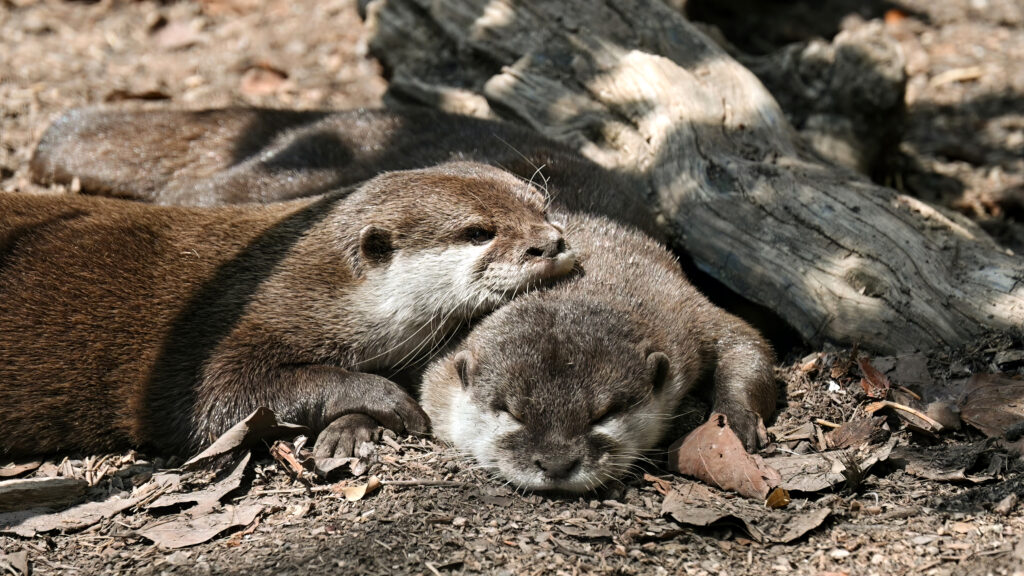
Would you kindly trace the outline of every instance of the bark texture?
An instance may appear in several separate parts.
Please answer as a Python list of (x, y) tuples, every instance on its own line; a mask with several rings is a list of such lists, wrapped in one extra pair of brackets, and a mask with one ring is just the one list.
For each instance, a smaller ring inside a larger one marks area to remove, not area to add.
[(498, 116), (524, 122), (552, 138), (571, 144), (591, 159), (647, 183), (645, 188), (623, 192), (643, 195), (660, 209), (660, 221), (676, 249), (687, 252), (702, 269), (742, 295), (775, 311), (811, 342), (832, 340), (887, 352), (962, 344), (986, 329), (1024, 325), (1024, 260), (999, 249), (985, 233), (967, 220), (872, 183), (852, 171), (825, 162), (801, 140), (761, 82), (670, 7), (658, 0), (566, 0), (559, 2), (492, 0), (376, 0), (367, 7), (372, 50), (391, 74), (391, 96), (482, 117)]

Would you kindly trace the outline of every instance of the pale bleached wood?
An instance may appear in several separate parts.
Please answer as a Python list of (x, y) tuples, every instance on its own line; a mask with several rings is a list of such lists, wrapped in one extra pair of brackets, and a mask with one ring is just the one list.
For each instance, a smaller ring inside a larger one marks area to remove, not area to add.
[(698, 266), (739, 293), (774, 310), (811, 342), (832, 340), (886, 352), (966, 343), (985, 329), (1024, 326), (1024, 259), (1003, 252), (971, 222), (869, 182), (853, 172), (827, 164), (808, 151), (761, 82), (673, 10), (658, 0), (585, 0), (518, 2), (503, 0), (378, 0), (369, 9), (372, 51), (392, 73), (392, 86), (416, 85), (420, 94), (462, 93), (462, 99), (428, 102), (457, 110), (460, 101), (471, 102), (475, 116), (497, 115), (525, 122), (547, 135), (571, 144), (602, 165), (639, 177), (649, 188), (623, 192), (646, 195), (660, 209), (661, 221), (676, 248), (688, 253)]

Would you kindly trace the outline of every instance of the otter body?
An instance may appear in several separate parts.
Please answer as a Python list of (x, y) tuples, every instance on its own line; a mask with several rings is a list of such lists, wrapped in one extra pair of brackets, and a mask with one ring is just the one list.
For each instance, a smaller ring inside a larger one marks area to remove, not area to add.
[(395, 430), (425, 430), (428, 420), (407, 393), (380, 374), (426, 357), (467, 321), (504, 303), (513, 295), (570, 270), (574, 259), (557, 228), (546, 220), (543, 195), (512, 176), (488, 166), (458, 162), (429, 169), (387, 173), (353, 189), (304, 200), (269, 205), (210, 208), (165, 207), (83, 196), (0, 195), (0, 455), (149, 446), (175, 452), (194, 449), (260, 406), (272, 407), (283, 418), (322, 431), (317, 450), (342, 453), (346, 426), (329, 427), (345, 415), (364, 414)]
[(77, 177), (84, 193), (117, 197), (167, 205), (214, 205), (257, 202), (262, 203), (305, 197), (367, 180), (381, 171), (430, 167), (447, 161), (466, 160), (494, 165), (548, 190), (552, 201), (579, 211), (611, 215), (654, 236), (659, 234), (649, 207), (636, 194), (623, 192), (640, 188), (632, 179), (603, 168), (569, 148), (521, 126), (422, 109), (327, 111), (294, 111), (250, 108), (231, 108), (194, 111), (172, 110), (110, 111), (99, 109), (76, 109), (61, 116), (46, 130), (30, 161), (33, 178), (41, 183), (69, 183)]
[(565, 213), (556, 215), (578, 255), (577, 274), (550, 288), (516, 299), (482, 320), (454, 350), (426, 370), (420, 402), (431, 419), (435, 435), (522, 488), (584, 493), (628, 472), (636, 461), (658, 445), (679, 409), (681, 400), (705, 377), (711, 382), (713, 410), (724, 413), (749, 450), (758, 444), (758, 419), (771, 416), (776, 398), (772, 352), (760, 336), (744, 322), (715, 307), (686, 280), (675, 258), (656, 242), (634, 230), (604, 218)]

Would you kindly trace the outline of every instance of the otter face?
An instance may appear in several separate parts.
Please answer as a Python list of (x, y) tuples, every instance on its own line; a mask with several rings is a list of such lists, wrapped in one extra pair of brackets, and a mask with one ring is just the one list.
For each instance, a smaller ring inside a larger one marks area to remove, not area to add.
[[(388, 342), (381, 344), (393, 355), (405, 355), (427, 337), (448, 334), (452, 326), (493, 310), (517, 295), (571, 272), (577, 259), (566, 243), (559, 225), (548, 220), (544, 196), (534, 187), (501, 170), (483, 164), (453, 163), (427, 169), (387, 173), (369, 182), (366, 202), (370, 205), (358, 241), (358, 259), (363, 265), (366, 285), (360, 305), (368, 310), (370, 317), (388, 319), (380, 333), (391, 334)], [(421, 334), (424, 338), (407, 338), (411, 334)]]
[(421, 402), (432, 420), (435, 434), (521, 488), (576, 493), (588, 492), (630, 471), (636, 462), (661, 439), (681, 395), (681, 386), (674, 382), (667, 356), (639, 337), (623, 311), (583, 302), (554, 307), (539, 297), (530, 302), (517, 301), (491, 315), (474, 329), (463, 348), (432, 367), (424, 379)]

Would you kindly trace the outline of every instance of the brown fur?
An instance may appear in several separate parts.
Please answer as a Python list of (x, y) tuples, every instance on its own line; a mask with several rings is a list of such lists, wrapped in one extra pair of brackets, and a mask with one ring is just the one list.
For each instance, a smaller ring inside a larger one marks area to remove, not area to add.
[[(387, 321), (355, 306), (368, 297), (368, 280), (405, 254), (467, 242), (466, 228), (483, 227), (496, 234), (477, 264), (477, 274), (492, 262), (544, 267), (544, 259), (563, 248), (559, 233), (546, 222), (542, 195), (508, 174), (487, 166), (463, 163), (416, 171), (386, 173), (355, 189), (306, 200), (267, 205), (212, 208), (163, 207), (92, 197), (0, 194), (0, 454), (7, 456), (69, 450), (103, 450), (142, 445), (175, 452), (194, 448), (261, 405), (273, 408), (282, 418), (320, 430), (345, 413), (364, 413), (391, 428), (425, 429), (428, 422), (414, 401), (395, 384), (376, 374), (396, 367), (378, 359), (389, 345), (380, 338)], [(502, 292), (489, 304), (478, 307), (436, 297), (454, 313), (443, 322), (437, 316), (422, 333), (409, 335), (423, 342), (409, 351), (410, 359), (422, 358), (473, 314), (483, 312), (510, 297)]]
[(215, 205), (228, 203), (269, 202), (313, 195), (327, 190), (364, 181), (381, 171), (427, 167), (451, 160), (470, 160), (497, 166), (543, 187), (546, 182), (553, 201), (578, 210), (605, 214), (657, 236), (651, 211), (629, 190), (637, 186), (630, 178), (604, 169), (570, 149), (519, 126), (420, 109), (396, 111), (293, 111), (250, 108), (230, 108), (198, 111), (162, 110), (132, 111), (74, 110), (58, 118), (44, 134), (30, 163), (34, 179), (44, 183), (68, 183), (78, 177), (83, 192), (165, 204)]
[[(748, 450), (758, 447), (758, 418), (767, 419), (774, 411), (776, 396), (772, 352), (760, 336), (741, 320), (715, 307), (686, 280), (675, 258), (657, 243), (635, 231), (602, 218), (556, 213), (578, 253), (578, 274), (550, 288), (517, 299), (483, 319), (447, 357), (433, 364), (425, 374), (421, 398), (436, 434), (523, 487), (577, 491), (589, 490), (627, 471), (635, 458), (658, 445), (684, 397), (707, 376), (714, 410), (725, 413)], [(622, 417), (617, 433), (600, 432), (598, 425)]]

